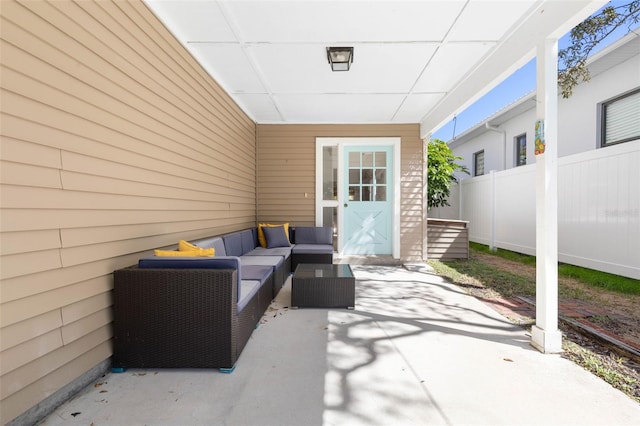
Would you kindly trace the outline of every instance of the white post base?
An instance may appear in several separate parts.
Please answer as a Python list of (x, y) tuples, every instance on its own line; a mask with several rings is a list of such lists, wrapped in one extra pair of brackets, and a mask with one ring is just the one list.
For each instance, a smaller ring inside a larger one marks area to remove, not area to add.
[(547, 331), (535, 325), (531, 329), (532, 336), (531, 339), (531, 345), (542, 353), (549, 354), (562, 353), (562, 335), (560, 330), (551, 331)]

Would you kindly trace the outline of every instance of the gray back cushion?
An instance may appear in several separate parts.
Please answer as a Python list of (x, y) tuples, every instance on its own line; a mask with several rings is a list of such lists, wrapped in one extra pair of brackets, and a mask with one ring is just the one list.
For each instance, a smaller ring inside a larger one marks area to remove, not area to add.
[(239, 232), (236, 232), (231, 234), (223, 236), (224, 243), (227, 255), (230, 256), (238, 256), (238, 257), (243, 255), (242, 244), (242, 238)]
[(224, 243), (221, 237), (206, 238), (208, 239), (198, 240), (192, 242), (199, 247), (204, 248), (215, 248), (215, 256), (227, 256), (225, 248)]
[(240, 232), (242, 243), (242, 253), (243, 255), (248, 252), (256, 248), (257, 244), (257, 234), (254, 234), (251, 229), (249, 229)]
[(332, 231), (331, 227), (295, 227), (295, 244), (332, 244)]

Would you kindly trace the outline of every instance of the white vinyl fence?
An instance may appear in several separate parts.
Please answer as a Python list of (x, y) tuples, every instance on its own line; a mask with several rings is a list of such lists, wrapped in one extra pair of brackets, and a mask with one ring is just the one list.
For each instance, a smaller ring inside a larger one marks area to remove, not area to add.
[[(558, 185), (558, 239), (559, 261), (633, 278), (640, 279), (640, 140), (559, 158)], [(535, 255), (535, 191), (535, 163), (474, 178), (465, 179), (451, 188), (450, 206), (431, 210), (428, 217), (469, 221), (469, 240), (476, 242), (527, 254)]]

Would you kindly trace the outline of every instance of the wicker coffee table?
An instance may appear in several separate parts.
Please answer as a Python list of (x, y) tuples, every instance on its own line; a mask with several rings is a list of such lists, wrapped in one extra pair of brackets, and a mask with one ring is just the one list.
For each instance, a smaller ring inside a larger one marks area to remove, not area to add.
[(296, 269), (292, 278), (291, 306), (295, 308), (306, 307), (329, 308), (342, 308), (353, 309), (355, 304), (355, 278), (349, 264), (299, 264)]

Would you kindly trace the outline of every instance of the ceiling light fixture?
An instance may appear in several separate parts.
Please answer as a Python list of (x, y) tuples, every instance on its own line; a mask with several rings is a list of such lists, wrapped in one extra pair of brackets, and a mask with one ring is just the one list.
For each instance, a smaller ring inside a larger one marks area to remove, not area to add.
[(348, 71), (353, 60), (353, 47), (327, 47), (327, 59), (331, 66), (332, 71)]

